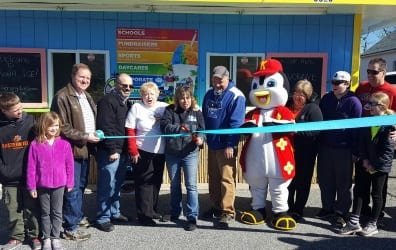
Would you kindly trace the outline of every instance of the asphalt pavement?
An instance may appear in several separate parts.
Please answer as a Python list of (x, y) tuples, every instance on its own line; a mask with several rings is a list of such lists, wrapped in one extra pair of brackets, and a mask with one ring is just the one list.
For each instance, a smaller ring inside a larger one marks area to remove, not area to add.
[[(63, 248), (68, 249), (106, 250), (111, 249), (395, 249), (396, 243), (396, 165), (394, 161), (394, 166), (389, 178), (386, 214), (378, 234), (367, 238), (355, 235), (349, 236), (342, 236), (337, 234), (334, 220), (322, 220), (314, 218), (315, 214), (320, 210), (320, 191), (317, 184), (312, 184), (311, 192), (305, 212), (305, 219), (292, 231), (279, 231), (274, 229), (267, 224), (255, 225), (248, 225), (235, 221), (228, 230), (221, 230), (213, 228), (213, 221), (198, 220), (198, 230), (189, 232), (183, 230), (184, 219), (178, 223), (168, 222), (158, 222), (157, 227), (144, 227), (139, 225), (136, 220), (134, 197), (133, 193), (122, 194), (121, 206), (123, 214), (131, 218), (130, 222), (122, 224), (116, 224), (115, 230), (109, 233), (100, 231), (94, 227), (84, 228), (92, 235), (91, 239), (78, 242), (74, 241), (62, 240)], [(248, 210), (250, 203), (250, 195), (247, 184), (238, 184), (237, 189), (237, 195), (235, 205), (238, 211)], [(90, 187), (93, 191), (85, 193), (84, 211), (91, 220), (95, 218), (95, 187)], [(0, 201), (0, 245), (7, 243), (6, 219), (7, 220), (4, 204)], [(206, 211), (210, 205), (207, 185), (203, 184), (199, 187), (200, 211)], [(169, 185), (163, 185), (160, 196), (160, 212), (167, 213), (169, 209)], [(17, 249), (30, 249), (28, 245), (23, 245)], [(268, 211), (270, 208), (270, 197), (268, 197)]]

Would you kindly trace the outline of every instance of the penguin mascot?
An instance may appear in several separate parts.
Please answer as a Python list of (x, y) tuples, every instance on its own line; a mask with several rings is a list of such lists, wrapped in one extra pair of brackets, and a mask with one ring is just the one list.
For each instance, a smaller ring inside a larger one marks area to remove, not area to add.
[[(245, 144), (242, 149), (240, 161), (243, 171), (243, 176), (247, 183), (249, 184), (252, 198), (251, 211), (246, 211), (241, 214), (241, 221), (248, 224), (258, 224), (263, 223), (267, 219), (266, 210), (266, 202), (267, 192), (269, 191), (272, 203), (272, 225), (275, 229), (282, 230), (293, 230), (296, 226), (296, 222), (292, 217), (287, 214), (288, 208), (288, 187), (295, 174), (295, 164), (292, 144), (291, 144), (293, 133), (286, 132), (284, 133), (257, 133), (249, 134)], [(283, 68), (280, 62), (274, 59), (267, 59), (260, 62), (257, 70), (254, 74), (249, 95), (250, 102), (256, 107), (246, 114), (246, 118), (243, 127), (257, 127), (280, 124), (290, 123), (294, 123), (293, 116), (290, 110), (285, 106), (288, 99), (289, 83), (287, 77), (283, 72)]]

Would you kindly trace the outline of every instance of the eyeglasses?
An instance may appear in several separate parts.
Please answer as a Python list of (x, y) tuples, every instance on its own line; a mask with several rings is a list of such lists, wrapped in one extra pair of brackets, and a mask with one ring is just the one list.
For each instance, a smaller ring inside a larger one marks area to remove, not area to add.
[(382, 73), (382, 70), (380, 71), (375, 70), (367, 69), (367, 74), (376, 75), (378, 75), (381, 71)]
[(133, 88), (133, 85), (131, 84), (124, 84), (120, 83), (120, 86), (123, 88)]
[(293, 96), (298, 97), (306, 98), (306, 95), (302, 94), (304, 93), (295, 92), (294, 91)]
[(378, 102), (372, 101), (370, 102), (367, 103), (367, 104), (372, 107), (378, 106), (382, 106), (384, 105)]
[(339, 85), (343, 83), (346, 83), (346, 81), (339, 80), (335, 80), (331, 82), (333, 85)]

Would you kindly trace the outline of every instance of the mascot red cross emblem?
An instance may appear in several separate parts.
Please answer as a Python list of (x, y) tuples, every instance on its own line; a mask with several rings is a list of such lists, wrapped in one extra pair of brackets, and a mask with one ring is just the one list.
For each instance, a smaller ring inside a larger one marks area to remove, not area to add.
[[(268, 191), (271, 195), (273, 216), (272, 225), (275, 228), (281, 230), (291, 230), (296, 227), (296, 223), (294, 219), (287, 214), (288, 208), (288, 190), (287, 188), (295, 174), (295, 166), (292, 142), (293, 133), (253, 133), (248, 137), (241, 154), (240, 161), (242, 167), (244, 171), (243, 176), (249, 185), (252, 196), (252, 210), (243, 213), (241, 219), (244, 223), (255, 224), (263, 223), (266, 218), (266, 198)], [(293, 116), (290, 110), (285, 106), (288, 99), (289, 83), (287, 77), (283, 72), (283, 68), (280, 62), (274, 59), (267, 59), (260, 62), (251, 84), (251, 89), (249, 95), (250, 102), (255, 106), (255, 109), (247, 113), (244, 126), (245, 127), (275, 125), (278, 124), (293, 123)]]

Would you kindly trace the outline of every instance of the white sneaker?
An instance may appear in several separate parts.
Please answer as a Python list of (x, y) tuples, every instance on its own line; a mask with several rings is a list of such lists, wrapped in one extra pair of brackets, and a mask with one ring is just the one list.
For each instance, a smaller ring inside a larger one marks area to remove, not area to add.
[(51, 240), (52, 250), (63, 250), (63, 248), (59, 239), (53, 239)]
[(42, 250), (52, 250), (51, 241), (48, 237), (47, 239), (44, 239), (42, 245)]
[(368, 223), (367, 226), (364, 227), (362, 231), (358, 233), (360, 235), (366, 237), (368, 237), (378, 233), (378, 229), (377, 226), (372, 223)]

